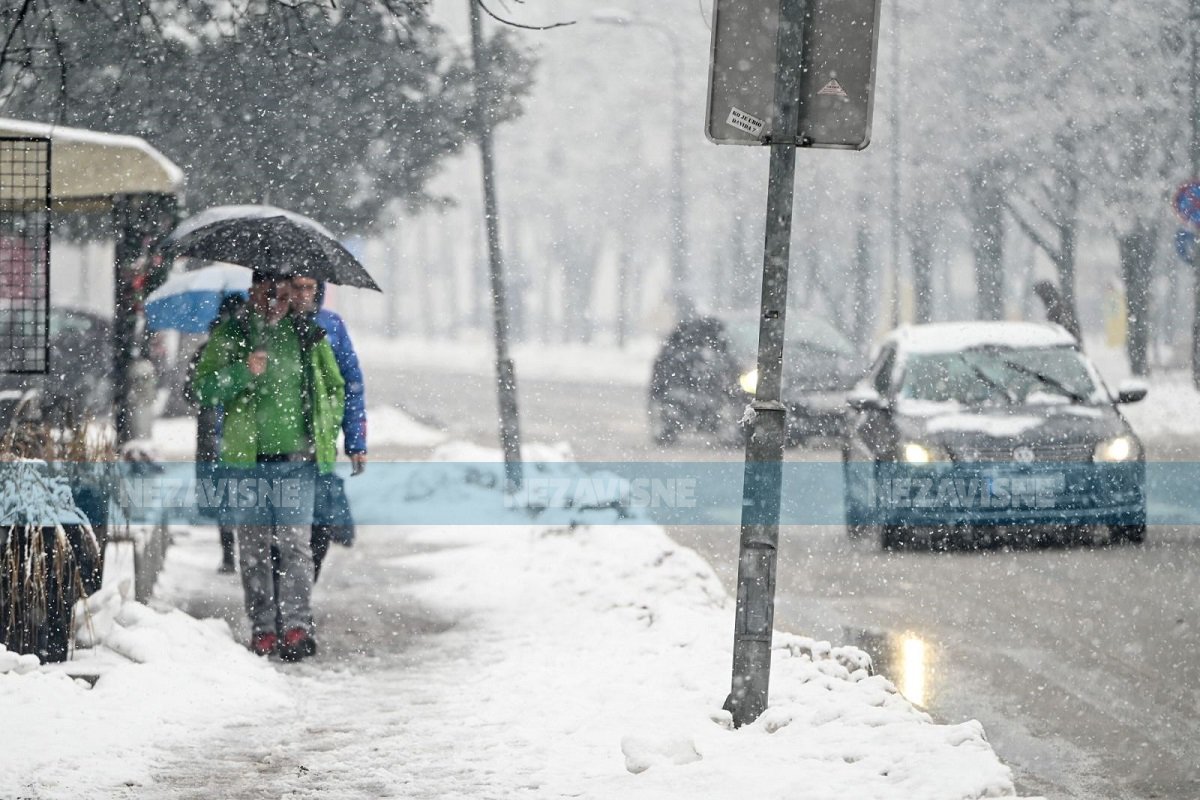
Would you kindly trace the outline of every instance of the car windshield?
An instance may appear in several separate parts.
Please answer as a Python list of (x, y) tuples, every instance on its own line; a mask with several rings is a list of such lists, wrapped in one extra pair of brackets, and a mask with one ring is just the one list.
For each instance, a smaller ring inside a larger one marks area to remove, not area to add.
[[(785, 330), (787, 350), (804, 349), (825, 354), (831, 358), (839, 357), (852, 358), (856, 352), (854, 347), (840, 331), (825, 319), (798, 311), (794, 318), (789, 314)], [(759, 324), (756, 319), (739, 319), (726, 323), (725, 328), (730, 344), (730, 350), (740, 361), (754, 362), (757, 351)]]
[(1048, 348), (977, 348), (953, 352), (913, 354), (907, 359), (899, 392), (901, 398), (926, 401), (953, 402), (971, 406), (1064, 403), (1091, 403), (1097, 400), (1098, 386), (1092, 370), (1082, 354), (1070, 347)]

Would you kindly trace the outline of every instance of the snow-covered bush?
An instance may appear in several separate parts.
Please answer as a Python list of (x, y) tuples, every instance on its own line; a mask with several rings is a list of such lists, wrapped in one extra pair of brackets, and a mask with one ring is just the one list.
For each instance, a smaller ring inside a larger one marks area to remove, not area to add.
[(31, 421), (19, 421), (8, 428), (0, 442), (0, 642), (13, 652), (38, 655), (44, 661), (64, 660), (67, 655), (75, 601), (98, 583), (90, 570), (100, 563), (100, 544), (86, 514), (79, 507), (78, 498), (87, 493), (106, 498), (106, 476), (111, 475), (110, 439), (98, 426), (84, 422), (77, 425), (50, 426)]

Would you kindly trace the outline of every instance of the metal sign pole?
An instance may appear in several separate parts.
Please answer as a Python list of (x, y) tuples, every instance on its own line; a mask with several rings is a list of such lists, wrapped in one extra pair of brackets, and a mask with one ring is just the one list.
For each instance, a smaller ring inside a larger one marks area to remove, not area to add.
[(482, 165), (482, 176), (493, 313), (501, 441), (506, 471), (506, 489), (511, 492), (521, 488), (523, 481), (520, 450), (519, 422), (515, 367), (508, 351), (508, 316), (499, 233), (492, 140), (488, 108), (483, 106), (488, 100), (486, 93), (480, 93), (481, 83), (485, 80), (486, 65), (480, 63), (483, 56), (482, 25), (477, 0), (468, 0), (475, 77), (476, 109)]
[(777, 68), (775, 84), (760, 321), (757, 382), (752, 430), (746, 449), (731, 693), (724, 704), (738, 727), (753, 722), (766, 709), (769, 683), (782, 477), (782, 462), (786, 429), (786, 410), (780, 399), (794, 185), (795, 159), (805, 0), (781, 0), (776, 47)]

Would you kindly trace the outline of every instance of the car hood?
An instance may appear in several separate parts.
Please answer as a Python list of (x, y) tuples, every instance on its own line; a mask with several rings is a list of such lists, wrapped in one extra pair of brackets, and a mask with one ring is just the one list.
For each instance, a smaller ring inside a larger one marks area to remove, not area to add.
[(1093, 447), (1099, 442), (1117, 435), (1132, 433), (1128, 425), (1112, 405), (1102, 404), (1057, 403), (971, 408), (951, 404), (899, 401), (896, 408), (896, 422), (900, 435), (912, 440), (944, 447), (955, 457), (970, 460), (1008, 459), (1015, 447), (1028, 447), (1036, 453), (1057, 453), (1064, 459), (1090, 459)]

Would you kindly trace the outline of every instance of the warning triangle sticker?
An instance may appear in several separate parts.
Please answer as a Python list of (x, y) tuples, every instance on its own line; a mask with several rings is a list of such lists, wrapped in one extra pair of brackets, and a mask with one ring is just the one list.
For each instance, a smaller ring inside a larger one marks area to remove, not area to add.
[(819, 95), (831, 95), (843, 97), (848, 97), (847, 93), (841, 86), (837, 80), (831, 80), (816, 93)]

